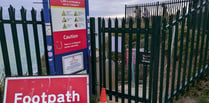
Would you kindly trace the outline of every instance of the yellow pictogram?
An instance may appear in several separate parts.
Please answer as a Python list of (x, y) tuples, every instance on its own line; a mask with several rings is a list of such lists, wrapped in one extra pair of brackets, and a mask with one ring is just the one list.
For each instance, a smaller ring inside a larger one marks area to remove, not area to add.
[(68, 21), (66, 19), (65, 17), (64, 17), (62, 21), (63, 23)]
[(78, 12), (76, 12), (75, 11), (74, 16), (78, 16)]
[(65, 23), (63, 26), (63, 29), (67, 29), (67, 25)]
[(66, 16), (66, 14), (64, 10), (62, 13), (62, 16)]
[(78, 22), (78, 20), (79, 19), (75, 18), (75, 22)]

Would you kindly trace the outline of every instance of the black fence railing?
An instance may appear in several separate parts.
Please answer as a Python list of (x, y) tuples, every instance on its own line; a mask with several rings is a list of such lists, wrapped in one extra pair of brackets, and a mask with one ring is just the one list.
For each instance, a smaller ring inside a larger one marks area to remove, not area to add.
[[(0, 7), (0, 46), (1, 46), (0, 50), (0, 54), (2, 55), (0, 63), (1, 67), (0, 66), (1, 73), (5, 74), (5, 76), (16, 76), (31, 75), (29, 76), (36, 75), (40, 75), (47, 74), (48, 72), (47, 60), (46, 49), (46, 38), (45, 25), (43, 19), (43, 11), (38, 12), (34, 9), (33, 9), (29, 12), (24, 8), (23, 7), (20, 11), (16, 10), (11, 6), (6, 10)], [(6, 12), (8, 13), (2, 13), (4, 12), (2, 11)]]
[(168, 17), (170, 15), (176, 14), (177, 11), (180, 10), (180, 12), (183, 12), (183, 8), (187, 8), (186, 9), (188, 13), (189, 5), (190, 4), (194, 3), (193, 2), (192, 0), (169, 0), (171, 1), (155, 2), (142, 4), (128, 5), (125, 6), (125, 14), (126, 18), (130, 18), (130, 17), (134, 18), (139, 16), (140, 17), (158, 16), (166, 16)]
[[(209, 72), (209, 25), (209, 0), (198, 0), (194, 5), (190, 2), (188, 11), (186, 6), (183, 10), (179, 10), (174, 14), (167, 17), (157, 16), (151, 16), (150, 19), (146, 18), (130, 18), (129, 20), (124, 18), (121, 20), (108, 18), (108, 21), (103, 18), (98, 18), (98, 24), (95, 23), (95, 18), (90, 18), (90, 31), (92, 43), (92, 58), (97, 58), (99, 61), (90, 61), (93, 65), (92, 70), (95, 76), (95, 81), (92, 83), (95, 90), (95, 94), (100, 94), (101, 88), (106, 88), (110, 101), (114, 101), (120, 103), (144, 102), (149, 103), (173, 103), (174, 99), (178, 100), (179, 96), (191, 88), (191, 84), (195, 84), (198, 80)], [(98, 48), (94, 48), (96, 44), (99, 44)], [(98, 29), (98, 35), (94, 32)], [(95, 25), (99, 26), (95, 29)], [(144, 52), (140, 52), (142, 48)]]

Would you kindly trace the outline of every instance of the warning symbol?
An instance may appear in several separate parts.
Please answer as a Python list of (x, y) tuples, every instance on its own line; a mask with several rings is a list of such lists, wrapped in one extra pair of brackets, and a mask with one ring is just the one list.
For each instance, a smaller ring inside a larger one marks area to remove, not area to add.
[(63, 10), (62, 15), (62, 16), (66, 16), (66, 14)]
[(77, 22), (75, 25), (76, 29), (78, 26)]
[(68, 21), (66, 19), (65, 17), (64, 17), (62, 21), (63, 23)]
[(78, 16), (78, 13), (76, 12), (75, 11), (74, 16)]
[(67, 29), (67, 27), (65, 23), (63, 26), (63, 29)]
[(78, 20), (79, 19), (75, 18), (75, 22), (78, 22)]

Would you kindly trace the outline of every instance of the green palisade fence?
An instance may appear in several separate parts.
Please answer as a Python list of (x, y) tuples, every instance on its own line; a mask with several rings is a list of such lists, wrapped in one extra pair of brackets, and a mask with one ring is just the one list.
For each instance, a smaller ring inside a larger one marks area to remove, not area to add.
[[(109, 99), (112, 100), (114, 96), (115, 101), (119, 102), (126, 103), (125, 99), (127, 99), (129, 103), (132, 101), (139, 101), (137, 102), (147, 101), (147, 99), (146, 94), (148, 90), (147, 90), (142, 93), (146, 96), (142, 97), (139, 97), (138, 92), (137, 94), (139, 88), (135, 85), (137, 91), (133, 91), (131, 90), (133, 86), (132, 81), (132, 73), (131, 69), (132, 67), (131, 62), (127, 66), (126, 63), (126, 58), (128, 57), (128, 61), (130, 62), (133, 60), (131, 59), (132, 53), (132, 48), (136, 48), (136, 52), (139, 52), (140, 44), (140, 42), (136, 42), (136, 41), (140, 41), (140, 36), (141, 38), (143, 37), (145, 41), (144, 41), (146, 45), (147, 46), (143, 45), (145, 48), (145, 52), (144, 54), (150, 54), (150, 52), (148, 53), (148, 46), (149, 38), (151, 37), (151, 33), (149, 25), (149, 20), (146, 20), (146, 27), (142, 28), (141, 27), (141, 21), (142, 21), (139, 17), (136, 24), (134, 24), (133, 19), (129, 20), (129, 24), (126, 23), (125, 19), (119, 20), (117, 18), (113, 20), (112, 19), (98, 18), (98, 37), (99, 49), (97, 50), (99, 58), (97, 59), (99, 60), (98, 65), (100, 66), (93, 65), (92, 69), (93, 68), (96, 68), (97, 72), (99, 76), (97, 76), (99, 81), (95, 84), (95, 87), (99, 86), (99, 90), (103, 87), (108, 88), (107, 92), (109, 95)], [(150, 63), (141, 61), (142, 57), (138, 54), (136, 54), (137, 60), (136, 58), (136, 63), (139, 64), (144, 64), (146, 65), (142, 68), (136, 65), (136, 75), (133, 76), (137, 79), (135, 79), (134, 84), (138, 84), (139, 72), (144, 68), (145, 73), (147, 74), (149, 73), (145, 70)], [(112, 52), (112, 41), (114, 35), (115, 39), (114, 48), (115, 52)], [(97, 19), (91, 18), (90, 21), (91, 23), (91, 27), (94, 23), (95, 26), (95, 20)], [(119, 39), (121, 36), (121, 46), (120, 50), (118, 49)], [(91, 40), (95, 40), (95, 31), (91, 37)], [(92, 56), (95, 52), (96, 49), (93, 49), (92, 54)], [(147, 76), (143, 76), (146, 78), (142, 81), (147, 81)], [(129, 52), (127, 56), (126, 49), (129, 48), (127, 52)], [(137, 95), (131, 95), (135, 93)], [(134, 45), (134, 40), (136, 40)], [(131, 68), (129, 69), (127, 71), (127, 68)], [(114, 27), (111, 25), (114, 24)], [(97, 44), (93, 44), (91, 45), (95, 45)], [(107, 25), (104, 24), (109, 24)], [(144, 35), (142, 36), (139, 35)], [(127, 89), (128, 91), (125, 90)]]
[[(43, 19), (43, 11), (37, 13), (36, 9), (32, 9), (30, 13), (24, 8), (22, 7), (18, 14), (16, 10), (11, 6), (9, 6), (8, 11), (4, 10), (1, 6), (0, 11), (0, 38), (1, 50), (4, 68), (4, 72), (6, 77), (15, 76), (20, 76), (31, 75), (29, 76), (38, 75), (46, 75), (49, 73), (48, 62), (47, 64), (48, 59), (46, 45), (46, 36), (45, 27)], [(0, 101), (2, 101), (2, 97), (3, 83), (1, 83), (0, 91), (1, 91), (0, 97)], [(36, 65), (38, 74), (35, 74), (33, 65)], [(10, 51), (12, 47), (11, 45), (13, 45), (14, 49), (14, 54)], [(22, 66), (24, 60), (28, 64), (25, 64), (26, 68)], [(16, 63), (17, 73), (15, 73), (14, 63), (15, 65)], [(15, 56), (15, 60), (11, 60), (11, 56)], [(27, 14), (31, 14), (31, 18), (30, 20), (29, 17)], [(31, 52), (33, 48), (35, 48), (35, 52)], [(7, 13), (10, 15), (5, 15), (7, 14), (2, 12), (9, 12)], [(9, 31), (11, 32), (11, 36), (9, 36)], [(24, 56), (26, 60), (21, 59), (23, 58)], [(25, 54), (22, 54), (24, 50)], [(35, 63), (33, 62), (31, 61), (35, 61)], [(22, 71), (26, 71), (26, 73), (24, 72)], [(23, 48), (24, 46), (24, 49), (20, 49)], [(3, 79), (4, 77), (0, 78)], [(40, 52), (43, 51), (45, 52)]]
[(143, 17), (144, 14), (143, 14), (146, 8), (148, 10), (150, 15), (153, 16), (161, 16), (166, 17), (168, 15), (175, 14), (180, 8), (184, 8), (188, 9), (189, 8), (188, 4), (193, 2), (193, 0), (169, 0), (163, 1), (157, 0), (159, 1), (154, 2), (139, 4), (125, 5), (125, 17), (127, 18), (134, 17), (138, 16)]
[[(22, 7), (20, 11), (17, 14), (17, 11), (11, 6), (10, 6), (7, 11), (2, 8), (0, 8), (0, 38), (1, 50), (3, 61), (5, 76), (10, 77), (8, 76), (13, 76), (36, 75), (34, 71), (34, 65), (36, 65), (37, 69), (38, 75), (45, 75), (49, 73), (47, 60), (46, 47), (45, 36), (46, 32), (45, 31), (45, 27), (43, 19), (43, 13), (42, 11), (37, 13), (36, 9), (32, 9), (31, 12), (27, 12), (27, 10), (26, 9)], [(14, 48), (14, 54), (10, 51), (13, 46)], [(14, 63), (17, 69), (17, 73), (15, 73), (14, 65)], [(15, 56), (15, 60), (11, 60), (11, 56)], [(36, 52), (32, 52), (34, 47)], [(2, 12), (8, 12), (9, 16), (7, 14)], [(21, 59), (23, 58), (24, 56), (26, 60)], [(30, 16), (26, 14), (30, 14), (32, 16)], [(26, 64), (22, 62), (26, 61)], [(35, 63), (31, 61), (35, 61), (36, 64)], [(28, 18), (31, 17), (31, 19)], [(25, 68), (25, 70), (22, 69)], [(25, 48), (23, 49), (20, 48)]]
[[(140, 102), (151, 103), (162, 103), (173, 102), (174, 99), (178, 99), (180, 94), (182, 94), (186, 92), (192, 84), (199, 80), (199, 78), (205, 74), (209, 74), (209, 25), (209, 0), (197, 0), (197, 2), (191, 2), (183, 3), (183, 8), (176, 9), (167, 15), (153, 16), (149, 18), (143, 18), (139, 17), (126, 19), (127, 18), (118, 18), (114, 19), (110, 18), (90, 18), (91, 50), (92, 77), (93, 91), (94, 94), (99, 96), (101, 88), (106, 88), (109, 100), (124, 103)], [(0, 41), (2, 57), (6, 76), (13, 76), (15, 75), (14, 71), (17, 71), (16, 75), (21, 76), (25, 75), (24, 71), (27, 71), (27, 75), (35, 75), (33, 66), (37, 65), (37, 75), (49, 74), (47, 62), (46, 35), (45, 27), (43, 19), (43, 12), (38, 12), (34, 9), (31, 10), (30, 15), (31, 19), (29, 20), (26, 9), (22, 8), (20, 11), (20, 19), (17, 19), (17, 13), (12, 6), (8, 10), (8, 18), (5, 20), (3, 10), (4, 9), (0, 8)], [(11, 54), (9, 44), (13, 45), (15, 59), (13, 60), (15, 63), (11, 62)], [(23, 55), (27, 58), (26, 70), (23, 70), (24, 66), (24, 60), (21, 59)], [(24, 45), (24, 49), (21, 49), (22, 45), (20, 41), (23, 41)], [(14, 70), (13, 65), (14, 63), (18, 70)], [(12, 32), (9, 38), (8, 36), (8, 31)], [(34, 48), (34, 53), (30, 51)], [(37, 18), (39, 14), (41, 18)], [(21, 53), (25, 50), (25, 54)], [(21, 28), (22, 34), (21, 33), (19, 28)], [(21, 39), (19, 36), (23, 35)], [(2, 93), (0, 95), (0, 101), (1, 97)]]
[[(114, 19), (108, 18), (91, 18), (90, 24), (95, 26), (98, 25), (98, 30), (91, 30), (91, 40), (96, 40), (95, 45), (99, 43), (97, 48), (94, 50), (94, 58), (99, 59), (93, 67), (96, 72), (97, 78), (95, 84), (97, 95), (99, 94), (102, 87), (106, 88), (107, 93), (109, 96), (108, 100), (123, 103), (141, 102), (152, 103), (162, 103), (173, 102), (174, 99), (178, 99), (180, 94), (185, 93), (189, 88), (193, 84), (200, 79), (201, 76), (209, 73), (209, 58), (208, 54), (209, 52), (208, 48), (209, 44), (209, 6), (209, 0), (200, 0), (196, 2), (188, 2), (183, 8), (179, 8), (175, 13), (166, 16), (153, 16), (148, 19), (146, 18), (131, 18), (127, 19), (123, 18), (122, 19), (118, 18)], [(136, 51), (136, 55), (132, 56), (134, 49)]]

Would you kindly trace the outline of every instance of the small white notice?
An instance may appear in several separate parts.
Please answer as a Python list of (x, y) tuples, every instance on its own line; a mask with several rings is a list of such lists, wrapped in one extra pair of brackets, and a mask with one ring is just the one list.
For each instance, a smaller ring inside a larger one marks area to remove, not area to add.
[(65, 56), (62, 58), (63, 66), (63, 74), (71, 74), (77, 72), (78, 72), (84, 69), (83, 58), (83, 53), (81, 52), (79, 53), (73, 54)]
[(51, 24), (49, 23), (45, 23), (46, 34), (47, 36), (51, 36), (52, 34), (51, 28)]

